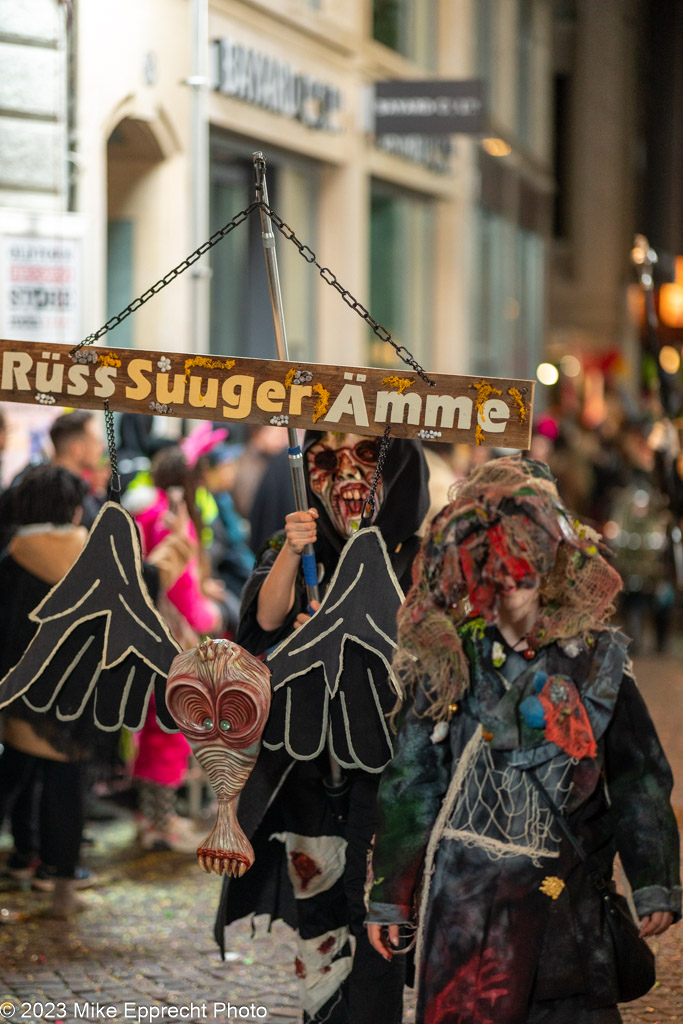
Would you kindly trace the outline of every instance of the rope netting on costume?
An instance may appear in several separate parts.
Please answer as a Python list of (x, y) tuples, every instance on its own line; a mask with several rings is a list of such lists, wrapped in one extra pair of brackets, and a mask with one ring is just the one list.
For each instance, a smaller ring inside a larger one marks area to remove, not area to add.
[[(480, 847), (492, 861), (527, 855), (537, 867), (543, 857), (557, 857), (560, 835), (554, 828), (555, 817), (543, 802), (524, 770), (508, 762), (496, 765), (494, 752), (487, 743), (482, 743), (472, 750), (470, 764), (463, 776), (461, 790), (454, 795), (453, 811), (442, 833), (445, 838), (457, 840), (469, 847)], [(554, 759), (536, 769), (536, 774), (562, 810), (566, 805), (571, 788), (572, 758)]]

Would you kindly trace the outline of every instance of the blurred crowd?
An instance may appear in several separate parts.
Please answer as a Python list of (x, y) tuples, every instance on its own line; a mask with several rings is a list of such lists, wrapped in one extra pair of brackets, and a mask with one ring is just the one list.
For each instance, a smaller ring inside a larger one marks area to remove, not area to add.
[[(35, 445), (27, 464), (4, 476), (0, 508), (6, 506), (9, 492), (31, 476), (35, 464), (57, 466), (86, 484), (78, 522), (89, 529), (106, 499), (111, 481), (120, 481), (121, 502), (138, 524), (144, 561), (156, 580), (156, 604), (181, 647), (188, 650), (205, 635), (233, 637), (237, 628), (241, 593), (260, 549), (294, 509), (285, 431), (276, 427), (252, 427), (244, 443), (233, 443), (227, 428), (204, 422), (170, 438), (158, 418), (125, 414), (117, 418), (117, 451), (107, 452), (100, 418), (83, 409), (59, 415), (43, 427), (42, 443)], [(677, 432), (668, 420), (612, 400), (600, 424), (585, 425), (579, 413), (538, 416), (535, 420), (530, 455), (549, 463), (564, 502), (603, 535), (607, 552), (625, 582), (617, 616), (633, 642), (633, 650), (665, 652), (672, 640), (683, 573), (681, 534), (683, 487)], [(182, 735), (162, 733), (151, 705), (144, 729), (133, 737), (123, 733), (113, 759), (109, 744), (107, 770), (74, 777), (73, 786), (93, 788), (93, 781), (100, 778), (100, 792), (118, 784), (136, 794), (137, 839), (145, 850), (195, 850), (199, 836), (192, 820), (179, 814), (178, 793), (186, 791), (191, 764), (189, 746)], [(42, 752), (3, 811), (16, 842), (6, 869), (18, 879), (32, 879), (39, 888), (55, 884), (41, 863), (40, 766), (46, 751)], [(476, 465), (508, 451), (433, 442), (423, 443), (430, 472), (430, 509), (425, 523), (448, 502), (450, 489)], [(12, 407), (0, 408), (0, 462), (13, 429)], [(81, 889), (93, 883), (88, 872), (71, 864), (71, 882)], [(0, 543), (5, 558), (12, 553), (12, 532), (6, 521)], [(22, 527), (24, 533), (35, 534), (40, 524)], [(110, 455), (115, 458), (117, 473), (112, 479)], [(7, 741), (0, 768), (7, 760)]]
[[(226, 429), (205, 423), (174, 439), (168, 436), (158, 418), (125, 414), (117, 418), (117, 453), (123, 504), (133, 514), (141, 530), (144, 554), (148, 554), (169, 530), (170, 517), (175, 521), (174, 534), (184, 534), (195, 554), (189, 573), (162, 602), (183, 645), (206, 633), (230, 636), (236, 628), (241, 590), (261, 546), (278, 530), (294, 507), (284, 430), (271, 426), (251, 428), (245, 443), (233, 443)], [(676, 430), (671, 422), (649, 409), (637, 410), (614, 394), (608, 395), (600, 423), (585, 424), (580, 412), (541, 414), (534, 423), (530, 455), (549, 463), (564, 502), (602, 534), (625, 585), (619, 614), (637, 649), (644, 644), (664, 652), (670, 640), (679, 587), (683, 584), (683, 550), (680, 539), (683, 516), (683, 463)], [(62, 444), (58, 425), (37, 446), (33, 438), (32, 462), (52, 458), (87, 481), (89, 488), (83, 523), (88, 527), (106, 497), (111, 471), (109, 456), (95, 416), (77, 411), (57, 420), (78, 422), (76, 432)], [(430, 474), (431, 503), (427, 521), (444, 505), (453, 484), (467, 475), (471, 468), (508, 450), (431, 442), (424, 443)], [(0, 409), (0, 478), (7, 487), (11, 481), (2, 472), (2, 454), (12, 430), (12, 408)]]

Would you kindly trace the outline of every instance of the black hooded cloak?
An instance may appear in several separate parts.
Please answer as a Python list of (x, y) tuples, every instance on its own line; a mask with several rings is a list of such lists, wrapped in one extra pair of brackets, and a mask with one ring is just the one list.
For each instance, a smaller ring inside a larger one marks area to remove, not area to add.
[[(297, 927), (296, 905), (288, 877), (285, 850), (282, 843), (269, 841), (270, 837), (284, 831), (282, 807), (284, 801), (297, 802), (311, 788), (322, 787), (322, 780), (329, 771), (326, 752), (316, 761), (294, 761), (285, 749), (273, 751), (264, 748), (240, 798), (238, 816), (242, 827), (255, 849), (255, 864), (238, 882), (225, 877), (214, 930), (216, 940), (223, 953), (225, 926), (248, 914), (267, 914), (273, 919), (281, 918), (293, 927)], [(420, 543), (417, 533), (429, 506), (428, 471), (420, 441), (392, 438), (384, 465), (382, 501), (373, 523), (381, 531), (395, 575), (405, 593), (410, 585), (412, 564)], [(244, 589), (237, 642), (257, 656), (269, 650), (291, 634), (296, 616), (307, 609), (306, 587), (300, 569), (293, 607), (283, 625), (275, 631), (263, 631), (256, 619), (258, 594), (284, 542), (284, 531), (273, 537), (260, 551), (257, 565)], [(321, 598), (332, 577), (345, 541), (334, 528), (325, 508), (311, 488), (306, 472), (307, 501), (319, 512), (315, 549)], [(324, 432), (306, 431), (303, 447), (304, 454), (324, 436)], [(372, 603), (372, 594), (358, 593), (358, 600)]]

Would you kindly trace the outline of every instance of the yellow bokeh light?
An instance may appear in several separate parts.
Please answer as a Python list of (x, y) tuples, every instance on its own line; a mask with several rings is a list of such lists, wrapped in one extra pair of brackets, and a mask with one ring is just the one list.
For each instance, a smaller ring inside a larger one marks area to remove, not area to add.
[(669, 374), (673, 374), (677, 373), (680, 367), (681, 359), (679, 352), (672, 346), (666, 345), (661, 348), (659, 355), (659, 359), (660, 365), (665, 372)]
[(511, 146), (501, 138), (490, 137), (482, 139), (481, 144), (485, 151), (490, 155), (498, 157), (507, 156), (511, 151)]
[(550, 363), (544, 362), (537, 367), (536, 374), (537, 378), (541, 384), (548, 386), (554, 385), (559, 380), (559, 372), (556, 366)]

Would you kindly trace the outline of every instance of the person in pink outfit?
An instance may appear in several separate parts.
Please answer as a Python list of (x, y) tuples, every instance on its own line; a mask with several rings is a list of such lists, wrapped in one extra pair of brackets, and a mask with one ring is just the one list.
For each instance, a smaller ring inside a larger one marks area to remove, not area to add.
[[(204, 635), (221, 636), (223, 631), (223, 616), (220, 604), (204, 592), (203, 561), (200, 540), (201, 524), (194, 502), (194, 484), (192, 471), (181, 447), (163, 448), (154, 458), (151, 469), (153, 487), (141, 483), (125, 493), (124, 504), (135, 518), (140, 531), (143, 557), (147, 557), (172, 531), (182, 533), (190, 548), (190, 556), (184, 564), (180, 564), (174, 581), (159, 598), (157, 603), (175, 638), (184, 649), (191, 649)], [(137, 734), (138, 750), (133, 769), (133, 778), (137, 781), (139, 802), (138, 833), (142, 848), (159, 850), (190, 848), (192, 838), (190, 825), (176, 814), (176, 793), (186, 778), (190, 748), (182, 733), (169, 734), (162, 731), (156, 719), (155, 708), (151, 701), (143, 729)]]

